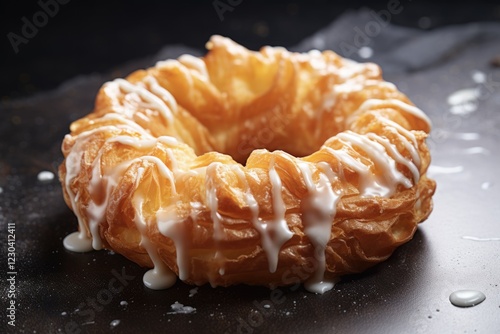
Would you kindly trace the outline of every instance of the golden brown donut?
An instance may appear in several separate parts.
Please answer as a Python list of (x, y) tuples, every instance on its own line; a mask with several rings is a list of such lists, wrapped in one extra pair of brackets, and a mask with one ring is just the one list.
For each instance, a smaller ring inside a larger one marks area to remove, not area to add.
[(187, 55), (158, 63), (153, 67), (107, 83), (99, 91), (93, 112), (72, 124), (61, 146), (65, 159), (59, 170), (65, 201), (78, 218), (80, 231), (65, 238), (66, 248), (76, 251), (105, 248), (114, 250), (142, 266), (152, 268), (143, 278), (147, 286), (157, 289), (167, 287), (175, 282), (174, 273), (187, 283), (225, 286), (242, 283), (275, 286), (304, 282), (307, 289), (322, 294), (342, 275), (360, 272), (388, 258), (395, 248), (411, 239), (417, 227), (431, 212), (435, 182), (425, 176), (431, 158), (425, 140), (431, 126), (428, 118), (391, 84), (382, 80), (380, 67), (371, 63), (362, 64), (345, 59), (330, 51), (301, 53), (292, 53), (282, 48), (264, 47), (258, 52), (252, 52), (226, 38), (214, 35), (207, 44), (209, 52), (202, 59)]

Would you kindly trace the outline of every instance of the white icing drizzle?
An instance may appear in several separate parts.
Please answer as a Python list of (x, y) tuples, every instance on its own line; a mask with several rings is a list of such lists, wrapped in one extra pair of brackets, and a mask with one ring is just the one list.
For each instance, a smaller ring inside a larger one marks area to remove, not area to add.
[(374, 134), (375, 133), (370, 133), (365, 136), (373, 141), (375, 141), (382, 145), (391, 156), (394, 160), (401, 164), (406, 166), (410, 171), (412, 173), (413, 177), (414, 184), (417, 184), (420, 178), (420, 174), (418, 169), (416, 165), (410, 160), (406, 158), (398, 151), (396, 146), (387, 139)]
[(420, 168), (421, 161), (420, 156), (418, 150), (418, 144), (415, 135), (410, 131), (405, 128), (399, 124), (386, 118), (381, 118), (382, 122), (386, 123), (397, 131), (398, 138), (401, 140), (406, 149), (410, 154), (417, 168)]
[(324, 275), (326, 268), (326, 257), (325, 253), (326, 247), (331, 236), (331, 228), (336, 212), (336, 204), (340, 197), (339, 195), (334, 193), (331, 182), (326, 174), (320, 172), (317, 184), (313, 181), (313, 172), (310, 167), (310, 163), (301, 162), (297, 162), (297, 166), (300, 170), (303, 176), (308, 192), (308, 197), (304, 199), (304, 205), (302, 214), (305, 234), (309, 239), (314, 247), (314, 256), (317, 261), (317, 266), (316, 270), (308, 280), (303, 285), (308, 291), (321, 294), (332, 289), (334, 285), (334, 281), (325, 280)]
[(108, 120), (117, 121), (121, 123), (122, 124), (113, 125), (117, 128), (122, 129), (129, 129), (139, 133), (142, 136), (153, 139), (154, 137), (148, 132), (143, 128), (136, 123), (122, 116), (121, 114), (117, 113), (109, 113), (100, 118), (104, 120)]
[(395, 99), (388, 99), (384, 100), (378, 99), (368, 99), (362, 103), (360, 107), (352, 114), (348, 118), (348, 124), (350, 124), (358, 118), (360, 114), (377, 107), (386, 107), (391, 105), (397, 106), (401, 110), (406, 113), (418, 118), (425, 122), (428, 127), (431, 128), (431, 121), (428, 117), (423, 111), (416, 107), (408, 104), (402, 101)]
[(370, 171), (368, 166), (362, 163), (349, 155), (347, 151), (343, 150), (335, 150), (327, 146), (323, 146), (322, 148), (337, 159), (348, 166), (358, 174), (360, 178), (359, 190), (362, 196), (369, 197), (377, 196), (381, 196), (386, 193), (386, 189), (381, 186), (378, 181)]
[(172, 94), (166, 89), (160, 85), (154, 77), (150, 75), (149, 75), (144, 78), (145, 82), (149, 85), (152, 92), (160, 97), (167, 103), (167, 107), (173, 112), (177, 112), (178, 108), (177, 102), (176, 101)]
[(271, 160), (269, 168), (269, 178), (271, 183), (273, 204), (274, 218), (271, 222), (266, 222), (263, 226), (267, 233), (273, 234), (272, 242), (268, 250), (269, 266), (269, 271), (272, 273), (276, 271), (278, 263), (279, 253), (282, 246), (287, 241), (294, 235), (289, 229), (285, 218), (286, 208), (282, 195), (282, 182), (275, 168), (274, 156)]
[[(350, 131), (346, 131), (337, 135), (337, 138), (343, 141), (349, 146), (353, 145), (362, 149), (371, 160), (377, 168), (381, 169), (382, 173), (375, 177), (377, 183), (380, 187), (381, 192), (378, 195), (383, 197), (390, 196), (395, 192), (398, 184), (401, 184), (407, 188), (411, 188), (413, 183), (398, 170), (394, 159), (388, 155), (384, 146), (375, 141), (370, 140), (367, 136), (360, 135)], [(373, 174), (368, 169), (366, 172)], [(374, 133), (373, 136), (377, 136)]]
[(111, 138), (106, 141), (109, 142), (117, 142), (126, 145), (131, 146), (137, 149), (145, 149), (153, 147), (159, 142), (169, 145), (175, 145), (179, 142), (174, 137), (166, 136), (162, 136), (157, 138), (149, 139), (140, 139), (140, 138), (122, 135)]
[[(173, 194), (177, 193), (176, 192), (174, 176), (170, 170), (159, 158), (152, 156), (145, 156), (124, 162), (116, 166), (103, 176), (100, 166), (102, 153), (102, 148), (93, 163), (92, 177), (89, 183), (89, 192), (91, 195), (101, 193), (103, 190), (101, 186), (105, 183), (104, 200), (100, 205), (91, 200), (88, 205), (87, 210), (87, 215), (89, 219), (89, 227), (91, 231), (93, 248), (97, 250), (102, 249), (102, 243), (99, 231), (99, 226), (105, 219), (105, 212), (108, 205), (109, 197), (127, 168), (132, 164), (139, 161), (148, 161), (156, 165), (161, 175), (168, 179), (171, 184)], [(117, 136), (107, 140), (107, 142), (118, 142), (138, 148), (155, 146), (158, 141), (163, 141), (167, 143), (176, 143), (168, 137), (161, 137), (156, 140), (141, 140), (138, 138), (123, 136)]]
[[(80, 211), (76, 204), (78, 200), (79, 194), (74, 194), (71, 189), (70, 184), (73, 179), (80, 173), (83, 156), (83, 146), (87, 141), (91, 135), (101, 132), (116, 128), (116, 126), (108, 125), (81, 133), (77, 138), (74, 145), (67, 157), (65, 162), (67, 171), (65, 179), (66, 190), (70, 198), (71, 206), (77, 217), (80, 227), (79, 237), (69, 236), (65, 240), (64, 244), (67, 249), (81, 252), (102, 249), (102, 241), (100, 237), (99, 226), (105, 219), (105, 212), (108, 205), (109, 197), (125, 171), (131, 164), (143, 160), (151, 162), (157, 165), (160, 174), (169, 179), (172, 186), (173, 193), (175, 193), (175, 184), (173, 174), (160, 159), (152, 156), (146, 156), (126, 161), (110, 169), (104, 174), (101, 172), (101, 160), (104, 145), (102, 146), (92, 164), (91, 178), (87, 188), (91, 198), (85, 210), (86, 216), (88, 220), (88, 227), (91, 237), (87, 237), (87, 227)], [(145, 140), (129, 136), (118, 136), (108, 139), (105, 143), (117, 142), (137, 148), (145, 148), (152, 147), (160, 141), (168, 145), (174, 145), (178, 142), (175, 138), (163, 136), (156, 139), (148, 135)], [(104, 198), (102, 202), (97, 203), (91, 199), (97, 196)]]
[[(159, 290), (168, 288), (175, 284), (176, 276), (166, 265), (162, 260), (158, 253), (158, 251), (151, 242), (147, 236), (146, 231), (147, 227), (142, 210), (144, 199), (142, 195), (135, 193), (134, 197), (132, 201), (135, 212), (134, 222), (141, 235), (140, 245), (146, 250), (153, 263), (154, 268), (146, 272), (143, 277), (143, 282), (146, 287), (155, 290)], [(135, 186), (137, 190), (140, 181), (144, 173), (144, 167), (138, 168)]]
[(170, 123), (173, 122), (173, 116), (171, 111), (162, 99), (138, 84), (134, 84), (126, 80), (122, 79), (116, 79), (112, 81), (119, 85), (120, 89), (128, 93), (134, 93), (141, 97), (145, 101), (151, 104), (160, 114), (166, 120)]
[(191, 55), (185, 54), (181, 55), (178, 59), (180, 63), (189, 68), (195, 70), (201, 74), (203, 78), (208, 79), (208, 72), (204, 61), (198, 57), (195, 57)]

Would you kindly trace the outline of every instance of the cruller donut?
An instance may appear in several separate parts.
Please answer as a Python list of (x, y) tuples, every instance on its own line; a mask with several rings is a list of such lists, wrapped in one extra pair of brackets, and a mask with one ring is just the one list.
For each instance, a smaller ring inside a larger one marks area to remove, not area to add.
[(145, 284), (154, 289), (166, 288), (175, 282), (176, 276), (190, 284), (220, 286), (242, 283), (275, 286), (304, 282), (307, 290), (322, 293), (332, 288), (335, 280), (342, 275), (359, 272), (388, 258), (396, 247), (410, 240), (418, 226), (431, 212), (435, 182), (425, 175), (431, 158), (424, 140), (430, 130), (430, 119), (390, 83), (383, 81), (380, 68), (372, 63), (361, 64), (345, 59), (330, 51), (301, 53), (292, 53), (282, 48), (264, 47), (258, 52), (252, 52), (226, 38), (214, 35), (207, 44), (209, 51), (203, 58), (184, 55), (175, 60), (161, 61), (153, 67), (107, 83), (99, 91), (93, 113), (71, 124), (71, 133), (64, 138), (62, 148), (65, 158), (59, 169), (65, 200), (78, 218), (79, 230), (63, 241), (68, 249), (78, 251), (106, 248), (114, 250), (142, 266), (152, 268), (144, 277)]

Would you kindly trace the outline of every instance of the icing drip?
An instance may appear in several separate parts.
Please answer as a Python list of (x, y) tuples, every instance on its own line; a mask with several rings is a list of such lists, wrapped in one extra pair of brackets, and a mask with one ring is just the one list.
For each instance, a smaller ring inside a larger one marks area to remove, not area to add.
[(276, 271), (278, 263), (279, 253), (282, 246), (287, 241), (294, 235), (289, 229), (285, 218), (286, 210), (286, 206), (282, 197), (282, 182), (275, 168), (274, 158), (271, 159), (269, 170), (269, 176), (271, 184), (272, 192), (274, 216), (274, 220), (265, 222), (262, 225), (266, 234), (269, 234), (271, 242), (267, 249), (269, 262), (269, 271), (272, 273)]
[(224, 234), (221, 221), (222, 219), (221, 215), (218, 212), (218, 203), (217, 192), (212, 179), (209, 175), (220, 163), (218, 162), (214, 162), (207, 166), (206, 189), (206, 194), (207, 204), (209, 209), (211, 213), (211, 217), (213, 224), (213, 236), (214, 242), (216, 246), (216, 251), (214, 257), (215, 261), (220, 265), (219, 274), (222, 275), (224, 274), (223, 262), (224, 260), (222, 255), (219, 249), (219, 243), (224, 239)]
[[(146, 287), (155, 290), (159, 290), (168, 288), (175, 284), (176, 276), (165, 264), (161, 259), (156, 249), (147, 236), (147, 227), (142, 210), (144, 200), (143, 196), (136, 193), (132, 202), (134, 207), (135, 213), (134, 221), (141, 235), (140, 245), (146, 250), (153, 263), (154, 268), (146, 272), (143, 277), (143, 281)], [(139, 167), (135, 184), (136, 190), (144, 173), (144, 167)]]
[(334, 285), (334, 281), (325, 280), (324, 275), (326, 268), (326, 259), (325, 252), (327, 244), (331, 236), (331, 228), (336, 212), (336, 204), (340, 197), (339, 195), (334, 193), (331, 182), (326, 174), (320, 172), (318, 181), (314, 184), (313, 173), (308, 163), (298, 162), (297, 165), (303, 176), (309, 195), (304, 201), (302, 214), (305, 234), (309, 239), (314, 247), (314, 255), (317, 262), (316, 270), (312, 275), (303, 285), (308, 291), (321, 294), (332, 289)]
[(278, 247), (278, 253), (281, 245), (276, 245), (274, 244), (270, 233), (272, 229), (268, 229), (269, 225), (268, 222), (263, 221), (259, 216), (259, 205), (251, 191), (248, 182), (244, 173), (238, 166), (233, 166), (233, 170), (244, 185), (245, 189), (245, 194), (246, 202), (251, 212), (252, 216), (252, 223), (254, 227), (259, 233), (261, 237), (261, 245), (266, 254), (268, 261), (269, 271), (272, 272), (276, 270), (277, 258), (276, 251), (276, 247)]
[[(87, 252), (92, 250), (92, 245), (91, 238), (88, 237), (87, 232), (87, 227), (85, 226), (83, 218), (80, 212), (79, 208), (76, 204), (78, 200), (79, 194), (72, 191), (71, 187), (71, 183), (75, 177), (77, 177), (81, 170), (81, 161), (83, 157), (83, 151), (82, 146), (85, 141), (81, 140), (89, 136), (89, 133), (83, 133), (75, 143), (72, 149), (66, 158), (65, 163), (66, 170), (65, 183), (65, 188), (70, 200), (69, 202), (72, 210), (77, 218), (79, 226), (79, 231), (71, 234), (65, 238), (63, 243), (66, 249), (77, 252)], [(70, 136), (67, 134), (65, 140)], [(78, 237), (74, 234), (78, 233)]]
[(189, 241), (186, 229), (186, 224), (178, 217), (175, 206), (170, 207), (159, 211), (156, 216), (157, 218), (158, 228), (161, 234), (171, 239), (174, 243), (176, 251), (176, 259), (179, 272), (179, 278), (182, 280), (186, 280), (189, 276), (190, 271), (189, 250)]

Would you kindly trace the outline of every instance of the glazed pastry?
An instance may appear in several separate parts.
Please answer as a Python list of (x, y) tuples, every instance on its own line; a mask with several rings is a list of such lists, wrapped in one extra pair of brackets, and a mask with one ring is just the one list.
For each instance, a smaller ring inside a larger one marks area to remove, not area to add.
[(206, 44), (209, 52), (201, 58), (185, 55), (178, 59), (159, 62), (153, 67), (104, 84), (98, 93), (94, 111), (71, 125), (71, 133), (65, 137), (62, 148), (65, 158), (59, 170), (66, 202), (78, 218), (79, 232), (65, 238), (65, 246), (73, 251), (108, 248), (151, 270), (143, 278), (147, 286), (158, 289), (173, 285), (176, 276), (187, 283), (199, 285), (226, 286), (238, 283), (275, 286), (304, 282), (307, 289), (320, 293), (329, 290), (341, 275), (360, 272), (388, 258), (395, 248), (411, 239), (417, 227), (431, 212), (435, 183), (425, 176), (431, 158), (425, 142), (431, 121), (392, 84), (382, 80), (380, 67), (372, 63), (361, 64), (343, 58), (332, 52), (291, 53), (282, 48), (264, 47), (258, 52), (252, 52), (226, 38), (215, 36)]

